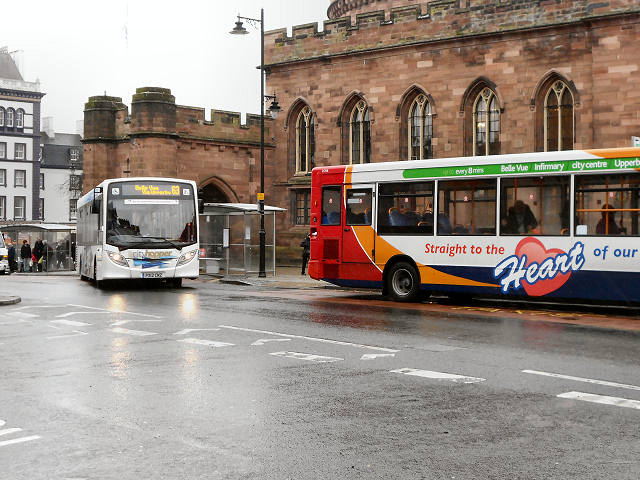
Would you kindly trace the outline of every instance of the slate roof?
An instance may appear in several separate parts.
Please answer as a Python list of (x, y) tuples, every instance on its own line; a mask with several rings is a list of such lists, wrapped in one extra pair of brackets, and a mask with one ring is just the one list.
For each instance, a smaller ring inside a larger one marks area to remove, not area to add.
[(21, 75), (12, 57), (7, 53), (0, 53), (0, 78), (7, 79), (24, 81)]

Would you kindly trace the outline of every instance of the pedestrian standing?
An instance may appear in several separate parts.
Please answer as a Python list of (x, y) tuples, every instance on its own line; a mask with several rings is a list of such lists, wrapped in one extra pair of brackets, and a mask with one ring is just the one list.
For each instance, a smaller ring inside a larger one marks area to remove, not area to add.
[(22, 261), (23, 270), (25, 273), (29, 271), (31, 264), (31, 259), (32, 253), (31, 248), (26, 239), (25, 239), (21, 248), (20, 254)]
[(34, 270), (40, 272), (42, 271), (42, 261), (41, 261), (44, 251), (44, 246), (42, 241), (40, 237), (38, 237), (33, 249), (33, 256), (35, 256), (35, 266)]
[(16, 252), (14, 244), (9, 244), (8, 254), (8, 258), (10, 269), (10, 273), (16, 272), (17, 268), (15, 256)]
[(300, 244), (301, 247), (303, 247), (302, 258), (302, 268), (301, 275), (305, 275), (305, 271), (310, 255), (310, 234), (307, 234), (303, 241)]

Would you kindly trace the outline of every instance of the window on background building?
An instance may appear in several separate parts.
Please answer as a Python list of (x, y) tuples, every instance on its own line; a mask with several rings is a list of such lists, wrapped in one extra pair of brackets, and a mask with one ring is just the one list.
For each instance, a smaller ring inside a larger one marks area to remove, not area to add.
[(79, 151), (75, 149), (71, 149), (70, 152), (70, 160), (73, 161), (77, 161), (79, 157)]
[(410, 109), (409, 118), (409, 160), (433, 158), (432, 151), (432, 115), (431, 106), (426, 96), (420, 93), (415, 99)]
[(6, 197), (4, 196), (0, 196), (0, 220), (6, 220)]
[(43, 190), (45, 189), (45, 182), (44, 173), (40, 173), (40, 189)]
[(77, 218), (77, 199), (72, 199), (68, 202), (70, 202), (69, 207), (69, 219), (72, 220), (76, 220)]
[(561, 81), (556, 81), (549, 90), (545, 102), (545, 151), (573, 150), (574, 146), (574, 101), (572, 93), (566, 84)]
[(352, 111), (350, 119), (350, 155), (349, 164), (355, 164), (370, 163), (371, 159), (370, 116), (368, 107), (364, 101), (359, 101)]
[(315, 134), (313, 113), (308, 106), (303, 108), (298, 117), (296, 124), (296, 173), (306, 173), (310, 171), (314, 163), (315, 143)]
[(7, 146), (6, 142), (0, 142), (0, 159), (4, 159), (6, 158)]
[(82, 176), (80, 175), (70, 175), (70, 180), (69, 184), (70, 186), (69, 190), (81, 190), (82, 188)]
[(16, 112), (16, 127), (19, 128), (23, 128), (24, 126), (24, 110), (20, 109), (19, 108)]
[(0, 186), (6, 186), (6, 169), (0, 169)]
[(494, 92), (488, 88), (484, 88), (476, 99), (473, 112), (474, 124), (474, 147), (473, 154), (478, 156), (495, 155), (500, 153), (500, 143), (499, 139), (500, 129), (500, 113), (497, 98)]
[(39, 209), (39, 219), (42, 220), (44, 219), (44, 199), (40, 198)]
[(24, 160), (26, 157), (26, 144), (19, 143), (15, 143), (15, 157), (13, 157), (17, 160)]
[(0, 107), (0, 127), (3, 127), (5, 123), (5, 109)]
[(26, 218), (25, 213), (26, 215), (26, 197), (14, 197), (14, 220), (25, 220)]
[(14, 112), (11, 108), (6, 110), (5, 119), (5, 125), (12, 128), (14, 124)]
[(26, 187), (26, 171), (24, 170), (15, 170), (14, 175), (14, 187)]
[(296, 191), (295, 194), (296, 208), (295, 225), (310, 225), (310, 191), (305, 190), (303, 191)]

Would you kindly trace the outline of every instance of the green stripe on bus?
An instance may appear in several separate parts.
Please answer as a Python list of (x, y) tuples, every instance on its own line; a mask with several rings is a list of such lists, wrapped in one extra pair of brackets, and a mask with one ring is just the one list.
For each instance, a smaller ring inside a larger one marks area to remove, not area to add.
[(521, 163), (517, 162), (500, 164), (451, 167), (442, 167), (407, 169), (403, 171), (403, 177), (409, 179), (421, 178), (444, 177), (487, 176), (518, 174), (585, 172), (612, 170), (621, 170), (640, 169), (640, 158), (615, 158), (613, 159), (597, 159), (558, 161), (529, 162)]

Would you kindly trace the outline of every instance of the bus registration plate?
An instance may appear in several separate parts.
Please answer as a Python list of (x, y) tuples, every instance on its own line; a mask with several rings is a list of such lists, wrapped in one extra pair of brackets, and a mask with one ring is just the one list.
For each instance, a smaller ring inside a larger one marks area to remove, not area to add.
[(142, 273), (142, 278), (163, 278), (164, 276), (164, 272), (144, 272), (146, 273)]

